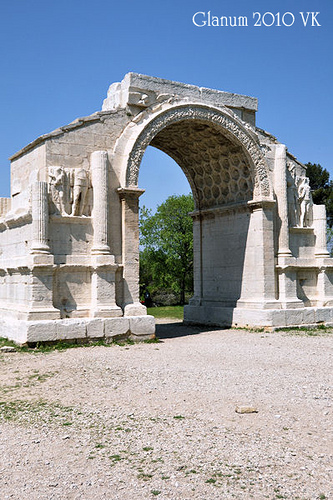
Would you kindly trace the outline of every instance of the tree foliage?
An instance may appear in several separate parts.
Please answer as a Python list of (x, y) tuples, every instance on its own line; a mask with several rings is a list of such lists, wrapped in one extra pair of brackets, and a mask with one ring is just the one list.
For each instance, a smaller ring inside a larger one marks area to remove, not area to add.
[(328, 171), (319, 164), (306, 163), (307, 170), (306, 174), (309, 179), (313, 200), (315, 204), (325, 204), (326, 208), (327, 218), (328, 224), (331, 228), (333, 224), (333, 182), (329, 178), (330, 176)]
[(188, 213), (194, 210), (193, 196), (189, 195), (171, 196), (163, 203), (159, 205), (155, 214), (144, 207), (140, 210), (140, 279), (141, 287), (146, 289), (152, 294), (159, 289), (170, 290), (179, 295), (179, 304), (185, 304), (185, 292), (193, 292), (193, 239), (192, 220)]

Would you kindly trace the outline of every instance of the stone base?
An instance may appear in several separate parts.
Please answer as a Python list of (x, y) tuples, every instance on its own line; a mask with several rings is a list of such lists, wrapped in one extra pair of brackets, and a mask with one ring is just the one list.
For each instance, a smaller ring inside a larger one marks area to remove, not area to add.
[(0, 336), (12, 340), (18, 344), (34, 344), (38, 342), (50, 342), (72, 340), (78, 340), (82, 341), (92, 339), (105, 339), (106, 341), (119, 338), (137, 341), (143, 341), (155, 338), (155, 317), (146, 315), (144, 316), (133, 316), (109, 318), (73, 318), (57, 320), (46, 320), (32, 321), (4, 319), (0, 320)]
[(333, 307), (306, 307), (294, 309), (253, 309), (205, 306), (193, 307), (189, 305), (184, 307), (184, 324), (198, 324), (216, 326), (228, 328), (233, 327), (268, 327), (273, 328), (278, 327), (303, 326), (314, 326), (320, 324), (329, 324), (333, 323)]

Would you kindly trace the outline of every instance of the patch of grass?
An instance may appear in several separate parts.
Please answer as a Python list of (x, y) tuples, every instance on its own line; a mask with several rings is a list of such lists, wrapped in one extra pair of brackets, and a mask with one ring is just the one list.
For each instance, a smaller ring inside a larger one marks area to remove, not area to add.
[(138, 474), (137, 478), (146, 481), (150, 480), (153, 476), (152, 474), (147, 474), (142, 472)]
[(176, 415), (172, 418), (179, 420), (185, 419), (185, 417), (181, 415)]
[(153, 316), (156, 318), (166, 318), (177, 319), (181, 321), (183, 320), (184, 314), (184, 307), (182, 306), (163, 306), (159, 307), (155, 307), (149, 308), (147, 310), (148, 314)]
[(0, 347), (7, 346), (15, 347), (15, 348), (18, 352), (23, 351), (27, 351), (29, 350), (27, 346), (22, 346), (18, 345), (14, 342), (5, 338), (1, 337), (0, 338)]
[(149, 344), (161, 343), (160, 339), (159, 338), (155, 336), (154, 338), (150, 339), (144, 341), (144, 343)]
[(125, 346), (129, 345), (133, 345), (136, 343), (133, 340), (129, 339), (125, 339), (119, 340), (115, 339), (112, 343), (122, 347)]
[(319, 324), (315, 326), (304, 326), (282, 327), (276, 328), (275, 331), (280, 332), (285, 332), (291, 335), (302, 335), (313, 336), (313, 337), (326, 334), (333, 334), (333, 326), (327, 326), (323, 324)]
[(153, 447), (147, 446), (145, 447), (143, 447), (143, 451), (148, 451), (146, 452), (153, 450)]
[(211, 478), (207, 480), (206, 479), (205, 483), (214, 484), (216, 483), (216, 479), (212, 478)]
[(11, 421), (26, 425), (36, 424), (40, 425), (44, 424), (49, 425), (73, 425), (75, 422), (68, 419), (74, 418), (75, 409), (71, 407), (66, 407), (56, 403), (48, 403), (41, 400), (35, 401), (14, 400), (16, 401), (0, 402), (0, 420)]
[[(124, 339), (116, 338), (112, 340), (102, 339), (94, 341), (95, 340), (88, 340), (83, 342), (82, 340), (64, 341), (61, 340), (53, 342), (39, 342), (27, 345), (20, 346), (9, 340), (5, 338), (0, 338), (0, 347), (5, 346), (14, 346), (17, 352), (42, 353), (47, 353), (55, 351), (62, 351), (73, 348), (97, 346), (110, 347), (117, 345), (122, 346), (134, 345), (135, 343), (133, 340), (124, 338)], [(158, 340), (153, 339), (149, 342), (158, 342)]]
[(155, 496), (159, 495), (161, 492), (160, 490), (151, 490), (151, 493)]

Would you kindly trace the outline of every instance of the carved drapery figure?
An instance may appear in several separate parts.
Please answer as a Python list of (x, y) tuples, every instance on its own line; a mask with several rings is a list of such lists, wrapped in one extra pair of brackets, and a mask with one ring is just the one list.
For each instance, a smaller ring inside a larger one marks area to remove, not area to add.
[(287, 161), (287, 185), (288, 207), (288, 218), (290, 227), (309, 227), (312, 223), (312, 210), (313, 202), (311, 193), (311, 189), (309, 184), (309, 180), (297, 166), (297, 164), (291, 161)]
[(298, 185), (298, 195), (300, 211), (300, 216), (299, 227), (306, 227), (310, 225), (310, 210), (311, 212), (313, 201), (312, 203), (311, 189), (309, 184), (309, 180), (307, 177), (299, 178)]
[(66, 206), (68, 202), (68, 185), (66, 173), (62, 167), (49, 167), (49, 190), (53, 204), (50, 212), (62, 215), (66, 215)]
[(71, 215), (76, 216), (82, 216), (84, 212), (89, 187), (89, 178), (88, 173), (84, 168), (80, 168), (72, 171), (72, 183), (71, 181), (73, 195), (72, 202), (72, 208)]
[(90, 216), (92, 209), (92, 197), (91, 192), (92, 190), (88, 172), (84, 168), (68, 169), (61, 167), (49, 167), (49, 177), (50, 211), (51, 214), (66, 216), (70, 215), (75, 216)]
[(287, 178), (287, 186), (288, 208), (288, 214), (289, 224), (291, 227), (295, 227), (299, 226), (300, 214), (300, 208), (298, 196), (298, 191), (296, 177), (296, 167), (292, 164), (288, 163)]

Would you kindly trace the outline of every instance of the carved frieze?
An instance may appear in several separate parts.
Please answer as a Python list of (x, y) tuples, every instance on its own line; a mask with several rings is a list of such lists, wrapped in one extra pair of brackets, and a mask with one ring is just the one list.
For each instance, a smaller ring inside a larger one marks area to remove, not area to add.
[(91, 216), (92, 208), (92, 187), (89, 172), (82, 168), (66, 169), (59, 166), (49, 167), (49, 187), (50, 209), (51, 214), (66, 216), (70, 215), (75, 216)]

